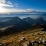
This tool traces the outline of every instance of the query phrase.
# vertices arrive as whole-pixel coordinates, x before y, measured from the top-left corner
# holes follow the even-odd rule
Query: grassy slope
[[[40,35],[38,35],[39,32],[43,32],[40,30],[43,30],[43,28],[36,28],[38,29],[34,28],[36,29],[27,30],[19,33],[6,36],[2,36],[0,39],[0,42],[4,43],[3,44],[3,46],[21,46],[20,43],[22,44],[22,43],[26,42],[27,39],[28,40],[33,41],[31,40],[36,40],[36,39],[37,35],[39,38],[37,39],[38,41],[40,37],[41,38],[45,38],[46,40],[46,34]],[[25,37],[25,39],[26,39],[25,41],[21,42],[20,39],[21,37]],[[34,34],[35,34],[35,36],[31,35]]]

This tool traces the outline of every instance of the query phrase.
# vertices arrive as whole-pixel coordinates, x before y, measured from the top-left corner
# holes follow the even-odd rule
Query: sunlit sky
[[[28,12],[37,11],[35,12],[40,11],[46,12],[46,0],[0,0],[0,13],[3,13],[1,14],[6,13],[10,13],[14,12],[12,13],[17,12],[19,13],[24,12]]]

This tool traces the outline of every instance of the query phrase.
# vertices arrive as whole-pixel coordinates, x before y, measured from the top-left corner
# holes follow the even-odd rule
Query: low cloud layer
[[[32,13],[36,12],[40,12],[38,10],[30,9],[22,9],[10,8],[1,8],[3,9],[2,12],[0,12],[1,13],[28,13],[26,14],[31,13],[34,12]],[[0,8],[0,10],[1,10],[1,9]]]
[[[29,14],[32,12],[40,12],[38,10],[30,9],[22,9],[14,8],[14,6],[17,7],[20,5],[17,3],[11,4],[13,3],[9,0],[9,1],[4,0],[0,0],[0,13],[2,14],[6,13],[4,14],[9,13],[7,14],[12,13],[28,13],[26,14],[30,13]]]

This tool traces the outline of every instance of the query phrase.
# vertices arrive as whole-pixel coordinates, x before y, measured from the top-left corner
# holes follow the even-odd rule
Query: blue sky
[[[46,13],[46,0],[0,0],[0,11],[1,9],[0,13],[4,13],[4,12],[8,13],[15,12],[26,12],[39,11],[43,11],[44,12],[45,11]],[[4,10],[1,10],[2,9]]]
[[[31,8],[41,10],[46,10],[46,0],[10,0],[13,4],[16,3],[20,4],[19,5],[19,7],[17,8],[26,9]]]

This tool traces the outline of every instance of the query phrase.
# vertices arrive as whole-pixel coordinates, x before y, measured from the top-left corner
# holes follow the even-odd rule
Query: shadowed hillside
[[[46,23],[45,25],[46,21],[41,17],[37,18],[38,19],[33,19],[29,17],[28,18],[20,19],[19,17],[15,17],[10,20],[5,22],[1,22],[0,25],[1,29],[0,27],[0,46],[46,46]]]

